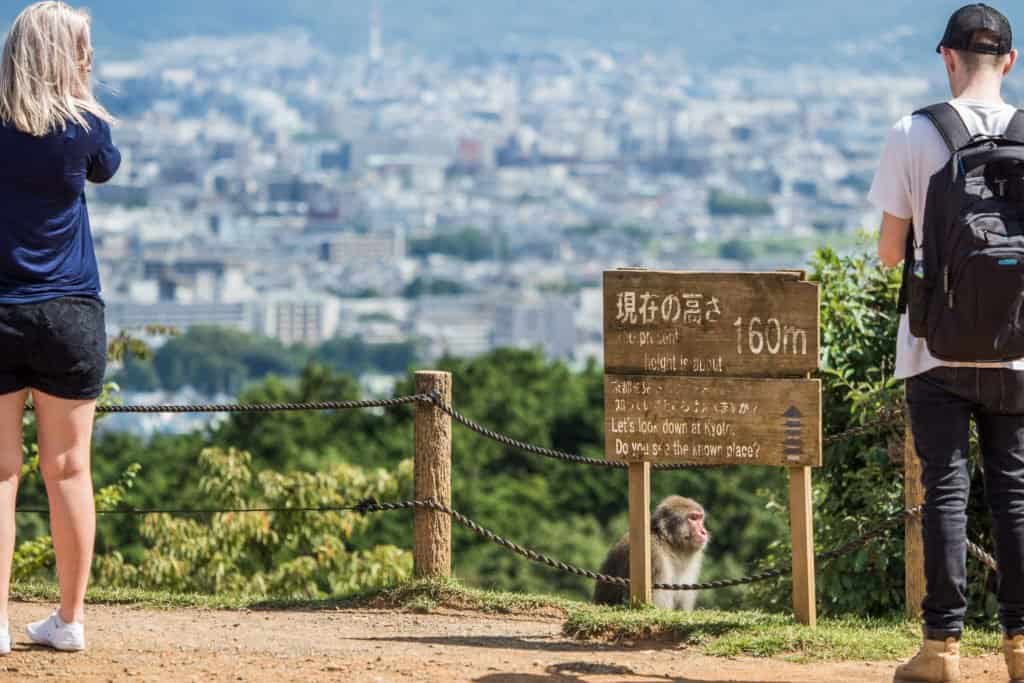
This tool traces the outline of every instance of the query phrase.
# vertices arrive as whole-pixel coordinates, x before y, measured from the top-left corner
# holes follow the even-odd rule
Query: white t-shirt
[[[875,207],[898,218],[912,219],[917,243],[921,242],[927,191],[930,179],[949,161],[950,153],[943,139],[931,121],[923,116],[908,115],[901,119],[889,132],[868,198]],[[925,340],[911,335],[908,316],[903,314],[899,323],[896,354],[895,378],[903,379],[925,372],[938,366],[1002,367],[1024,370],[1024,360],[1002,363],[951,363],[934,358],[929,352]],[[1016,110],[1012,105],[968,99],[955,99],[950,101],[960,114],[972,134],[1000,135],[1005,132]]]

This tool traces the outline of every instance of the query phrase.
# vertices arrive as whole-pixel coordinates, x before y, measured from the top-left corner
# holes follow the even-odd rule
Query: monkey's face
[[[665,541],[674,547],[682,551],[691,553],[701,551],[706,545],[710,537],[705,525],[705,513],[703,508],[698,504],[686,499],[671,499],[659,507],[655,515],[655,526],[660,532]]]
[[[697,508],[691,510],[687,513],[683,527],[684,531],[683,545],[689,546],[692,550],[697,551],[702,550],[706,545],[709,540],[710,536],[705,527],[705,514],[703,508]]]

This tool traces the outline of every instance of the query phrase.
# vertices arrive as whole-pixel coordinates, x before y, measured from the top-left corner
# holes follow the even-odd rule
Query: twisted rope
[[[903,420],[904,411],[902,408],[886,408],[881,411],[879,418],[868,422],[863,425],[851,428],[835,434],[826,436],[823,440],[823,446],[829,446],[844,441],[873,433]]]
[[[982,547],[967,539],[967,549],[969,553],[993,571],[998,571],[997,563],[994,557],[983,549]]]
[[[355,507],[360,513],[406,509],[428,509],[448,514],[456,522],[481,537],[528,559],[563,572],[605,583],[629,587],[630,579],[594,572],[550,557],[504,538],[444,504],[432,499],[420,500],[410,500],[394,503],[382,503],[369,499]],[[653,589],[674,591],[685,590],[710,590],[750,584],[784,576],[792,571],[791,566],[782,566],[751,575],[734,579],[718,580],[692,584],[654,584]],[[835,549],[815,555],[819,561],[826,562],[853,552],[899,523],[903,518],[902,514],[889,520],[882,525]]]
[[[429,394],[430,402],[453,419],[477,434],[508,447],[557,460],[611,469],[627,469],[630,463],[592,458],[540,446],[519,440],[491,429],[467,417],[445,402],[439,392]],[[656,470],[683,470],[722,467],[722,465],[682,464],[672,463],[657,463],[651,466]]]
[[[431,397],[425,393],[414,395],[375,400],[308,402],[252,404],[145,405],[111,405],[97,406],[97,413],[179,413],[268,412],[346,410],[378,408],[394,408],[415,403],[432,403]],[[33,410],[35,406],[27,406],[28,410]]]
[[[558,460],[604,468],[621,469],[628,468],[629,464],[624,462],[596,459],[540,446],[519,440],[491,429],[467,417],[446,402],[440,392],[432,392],[429,396],[430,402],[457,422],[484,437],[508,447]],[[869,434],[902,420],[903,408],[883,409],[879,418],[859,426],[823,438],[823,445],[828,446],[843,441]],[[651,469],[663,471],[720,468],[728,465],[676,463],[654,463]]]
[[[259,507],[237,508],[183,508],[179,509],[169,508],[120,508],[98,509],[94,512],[98,515],[135,515],[164,514],[188,516],[197,515],[207,515],[227,513],[319,513],[330,512],[359,511],[359,506],[348,506],[289,507]],[[33,514],[49,514],[49,508],[17,508],[17,512]]]

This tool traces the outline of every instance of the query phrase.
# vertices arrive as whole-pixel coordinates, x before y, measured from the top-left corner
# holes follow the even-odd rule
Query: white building
[[[417,301],[411,316],[411,332],[413,337],[425,339],[428,344],[426,354],[429,360],[446,354],[459,357],[471,357],[485,353],[492,348],[497,301],[495,297],[472,295],[424,297]]]
[[[273,292],[263,296],[257,304],[253,332],[275,338],[285,345],[300,344],[311,346],[317,345],[334,336],[338,326],[340,310],[340,303],[338,299],[330,295],[303,290]]]
[[[183,332],[192,327],[202,325],[226,327],[248,332],[253,328],[254,311],[250,304],[242,303],[186,303],[172,302],[140,303],[129,301],[106,300],[106,313],[107,328],[115,333],[125,329],[137,330],[149,325],[171,326]]]
[[[493,343],[494,347],[531,348],[543,349],[548,356],[565,360],[572,359],[577,343],[577,333],[575,319],[575,308],[568,297],[542,297],[538,295],[530,295],[518,301],[500,303],[496,310]]]

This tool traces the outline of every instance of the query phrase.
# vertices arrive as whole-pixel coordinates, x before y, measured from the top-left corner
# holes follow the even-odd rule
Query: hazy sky
[[[399,41],[433,53],[487,49],[515,50],[544,47],[556,41],[579,40],[595,46],[638,45],[683,49],[692,61],[708,63],[813,61],[850,59],[838,48],[843,42],[870,46],[900,26],[910,32],[875,48],[878,54],[859,52],[856,60],[870,64],[872,58],[891,66],[926,58],[938,40],[950,13],[963,3],[944,0],[772,0],[763,3],[745,0],[576,0],[564,3],[547,0],[379,0],[386,40]],[[299,27],[309,30],[319,43],[342,53],[365,50],[370,0],[89,0],[86,4],[94,15],[99,54],[128,52],[142,41],[197,33],[225,34]],[[992,3],[1005,11],[1024,37],[1024,3],[1003,1]],[[0,0],[0,17],[6,25],[26,3]]]

